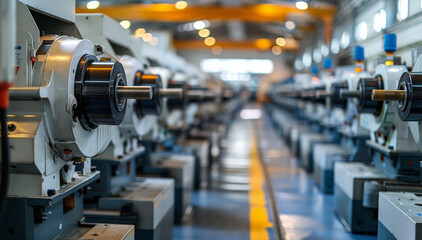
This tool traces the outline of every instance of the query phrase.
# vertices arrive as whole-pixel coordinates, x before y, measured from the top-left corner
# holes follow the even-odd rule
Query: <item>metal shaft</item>
[[[166,97],[172,99],[179,99],[183,98],[183,89],[179,88],[162,88],[158,90],[161,97]]]
[[[405,97],[405,93],[406,94],[404,90],[373,90],[372,93],[372,100],[375,101],[404,101]]]
[[[351,90],[341,89],[340,92],[340,98],[344,99],[345,98],[359,98],[360,96],[360,91],[356,90]]]
[[[134,99],[148,100],[152,99],[153,95],[152,88],[149,86],[118,86],[117,90],[117,94],[119,98]]]
[[[325,91],[321,90],[323,91],[316,91],[315,93],[315,97],[319,99],[327,97],[331,97],[332,96],[332,92],[330,91]]]
[[[200,99],[204,98],[204,91],[202,90],[189,90],[187,94],[190,99]]]

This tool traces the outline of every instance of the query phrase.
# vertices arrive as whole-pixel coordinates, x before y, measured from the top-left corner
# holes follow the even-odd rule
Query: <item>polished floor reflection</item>
[[[342,225],[333,212],[333,195],[323,195],[315,185],[311,176],[298,167],[296,159],[291,155],[289,149],[278,136],[264,115],[260,120],[243,120],[238,118],[231,127],[227,138],[223,142],[222,158],[212,171],[208,187],[194,193],[193,200],[193,212],[186,222],[180,226],[175,226],[174,230],[175,240],[245,240],[250,239],[250,212],[249,195],[250,183],[249,168],[251,161],[251,139],[255,134],[258,138],[258,143],[265,163],[271,178],[275,197],[286,240],[375,240],[376,236],[355,235],[347,233]],[[267,228],[269,239],[276,239],[272,228]],[[273,223],[271,211],[268,206],[268,215]],[[265,191],[267,201],[268,203],[268,191]]]
[[[272,180],[275,197],[280,212],[280,216],[285,235],[285,240],[375,240],[377,236],[358,235],[347,233],[343,226],[334,213],[334,200],[333,195],[325,195],[318,189],[314,183],[313,178],[302,169],[298,167],[298,162],[290,152],[287,146],[278,137],[268,120],[265,117],[258,122],[259,142],[263,157]]]

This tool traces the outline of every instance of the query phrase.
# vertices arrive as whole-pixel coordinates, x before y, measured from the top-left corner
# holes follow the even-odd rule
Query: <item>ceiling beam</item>
[[[224,49],[237,50],[235,49],[242,50],[265,51],[271,50],[272,45],[263,49],[256,40],[232,41],[234,40],[217,40],[216,45],[222,47],[223,51]],[[212,47],[206,46],[202,40],[175,40],[173,43],[174,47],[178,50],[192,49],[201,50],[211,49]],[[290,43],[290,39],[286,45],[286,46],[282,47],[283,50],[294,51],[298,50],[298,44],[294,41]]]
[[[328,17],[332,17],[336,10],[335,7],[328,6],[324,7],[312,7],[311,5],[307,11],[298,10],[293,4],[260,4],[244,6],[189,6],[185,9],[181,10],[176,9],[173,4],[164,4],[126,4],[106,5],[94,10],[90,10],[82,6],[77,6],[76,13],[103,13],[111,17],[119,20],[144,21],[169,22],[184,22],[207,19],[208,20],[214,20],[229,21],[233,20],[253,22],[272,22],[285,21],[288,15],[309,15],[316,18],[321,19]]]
[[[333,19],[336,8],[332,6],[310,7],[305,11],[299,10],[292,4],[261,4],[242,6],[189,6],[185,9],[181,10],[176,9],[173,4],[161,3],[163,4],[126,4],[106,5],[94,10],[87,9],[83,6],[78,6],[75,13],[102,13],[118,20],[128,20],[136,22],[146,21],[161,22],[187,22],[199,20],[234,21],[259,22],[263,23],[270,22],[281,22],[286,20],[289,16],[308,15],[320,20],[324,26],[324,41],[327,43],[331,41]]]

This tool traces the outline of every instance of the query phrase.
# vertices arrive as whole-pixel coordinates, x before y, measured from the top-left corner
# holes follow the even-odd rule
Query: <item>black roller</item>
[[[318,86],[320,87],[315,87],[313,90],[314,94],[312,95],[314,96],[309,99],[309,100],[317,103],[325,105],[326,101],[326,98],[325,97],[319,98],[316,97],[316,92],[319,91],[323,91],[325,90],[325,86]]]
[[[100,125],[117,125],[121,123],[124,117],[126,105],[126,99],[118,97],[116,93],[117,87],[126,85],[126,76],[122,65],[118,62],[98,61],[96,57],[91,55],[86,55],[81,58],[76,72],[75,83],[75,94],[78,104],[76,109],[76,113],[83,127],[88,130],[97,128]]]
[[[358,112],[361,113],[367,113],[375,115],[379,115],[381,111],[383,103],[384,102],[376,101],[372,101],[372,90],[377,89],[383,89],[383,83],[382,79],[380,75],[378,75],[374,77],[362,78],[360,79],[358,85],[358,90],[360,91],[360,95],[358,105]]]
[[[197,85],[192,85],[187,87],[189,88],[187,89],[188,93],[189,93],[187,98],[189,103],[201,103],[203,102],[205,98],[204,93],[204,89],[206,88],[203,88]],[[194,93],[196,94],[191,94]]]
[[[179,99],[177,99],[171,98],[167,100],[167,105],[169,109],[169,110],[180,109],[185,109],[188,103],[188,99],[186,95],[187,91],[187,85],[186,83],[181,81],[177,81],[171,80],[168,84],[168,88],[177,88],[182,89],[183,95],[183,97]]]
[[[398,101],[398,110],[399,116],[402,121],[422,121],[422,73],[410,73],[404,72],[401,77],[398,86],[398,90],[405,90],[405,96],[404,101]]]
[[[160,75],[148,74],[143,74],[140,72],[136,74],[135,82],[135,86],[151,86],[153,93],[152,100],[136,100],[136,111],[139,116],[152,115],[160,115],[162,111],[162,99],[160,96],[159,90],[162,86],[162,81]]]
[[[347,105],[347,99],[345,98],[341,98],[340,94],[340,90],[342,89],[346,89],[348,88],[348,84],[347,81],[345,81],[343,82],[333,83],[331,87],[331,91],[332,95],[331,94],[330,100],[331,106],[337,108],[346,109]]]

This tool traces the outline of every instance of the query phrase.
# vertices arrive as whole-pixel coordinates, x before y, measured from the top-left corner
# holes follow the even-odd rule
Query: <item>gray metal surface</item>
[[[412,193],[400,192],[381,192],[379,195],[379,222],[382,223],[386,230],[398,240],[415,240],[422,239],[422,195]]]
[[[128,187],[117,196],[113,197],[106,197],[99,199],[98,206],[99,210],[115,210],[119,211],[123,205],[132,204],[133,210],[137,217],[136,229],[155,229],[169,211],[173,208],[174,200],[174,180],[168,179],[137,178],[132,186]],[[83,214],[101,214],[101,212],[86,210]],[[110,213],[105,212],[102,214],[106,215]]]

